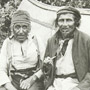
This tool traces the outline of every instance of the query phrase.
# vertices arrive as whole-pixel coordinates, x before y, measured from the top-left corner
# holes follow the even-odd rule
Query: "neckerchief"
[[[60,58],[62,53],[63,57],[65,53],[68,45],[69,40],[73,38],[74,36],[74,32],[75,30],[69,34],[65,39],[63,39],[61,33],[57,35],[60,35],[58,36],[60,41],[59,44],[59,48],[57,50],[57,58]]]

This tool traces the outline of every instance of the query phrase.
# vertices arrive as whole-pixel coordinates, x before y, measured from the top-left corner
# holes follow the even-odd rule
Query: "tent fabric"
[[[35,0],[32,1],[28,0],[24,0],[21,2],[21,6],[20,4],[19,9],[28,11],[30,13],[31,19],[31,32],[37,36],[41,37],[42,40],[45,45],[46,45],[47,41],[48,38],[51,37],[54,30],[53,29],[54,21],[56,17],[56,11],[54,10],[50,10],[42,8],[40,7],[42,6],[37,6],[38,2],[35,4],[33,1]],[[39,4],[41,5],[40,2]]]

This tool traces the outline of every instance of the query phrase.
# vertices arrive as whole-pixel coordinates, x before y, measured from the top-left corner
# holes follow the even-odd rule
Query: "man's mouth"
[[[61,31],[64,32],[65,32],[65,33],[69,31],[67,30],[69,29],[65,28]]]
[[[20,35],[16,36],[20,39],[22,39],[26,37],[23,35],[18,36]]]

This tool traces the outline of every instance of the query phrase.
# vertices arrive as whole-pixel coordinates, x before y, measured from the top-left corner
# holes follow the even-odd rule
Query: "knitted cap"
[[[81,16],[79,11],[73,7],[69,6],[66,6],[64,7],[57,12],[57,15],[60,15],[66,13],[70,13],[76,16],[74,17],[77,17],[78,21],[81,19]]]
[[[28,12],[23,10],[20,10],[16,11],[13,15],[11,22],[11,24],[13,24],[19,22],[23,22],[30,23],[30,16]]]

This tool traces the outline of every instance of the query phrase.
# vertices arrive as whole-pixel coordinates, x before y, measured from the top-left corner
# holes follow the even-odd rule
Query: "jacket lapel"
[[[87,67],[88,63],[86,55],[87,51],[86,52],[87,48],[86,50],[85,47],[86,45],[87,47],[86,42],[84,39],[84,35],[80,32],[77,30],[76,30],[74,34],[74,40],[72,50],[72,55],[73,61],[77,75],[79,81],[81,81],[84,77],[84,76],[88,69],[87,70],[88,66]],[[82,39],[82,37],[83,37],[83,38]],[[86,64],[87,64],[87,65],[86,66]]]
[[[78,52],[77,48],[78,50],[78,44],[77,46],[78,42],[77,44],[78,40],[78,36],[79,37],[77,29],[74,33],[74,38],[72,50],[72,55],[73,61],[75,65],[78,64],[78,55],[77,50]]]

